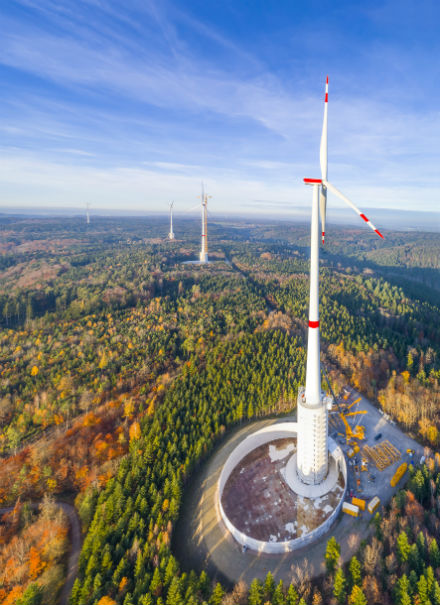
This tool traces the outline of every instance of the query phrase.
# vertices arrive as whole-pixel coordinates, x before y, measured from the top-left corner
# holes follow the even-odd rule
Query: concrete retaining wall
[[[338,515],[343,503],[347,486],[347,469],[344,455],[341,449],[333,440],[329,438],[329,451],[336,461],[345,478],[345,489],[338,506],[324,523],[316,529],[305,535],[292,540],[281,542],[266,542],[252,538],[237,529],[225,514],[221,501],[225,484],[233,470],[245,456],[258,447],[274,440],[297,436],[297,422],[285,422],[262,428],[246,438],[236,447],[225,462],[218,481],[216,502],[218,507],[217,513],[229,531],[238,543],[255,551],[271,554],[282,554],[305,546],[317,539],[327,532]]]

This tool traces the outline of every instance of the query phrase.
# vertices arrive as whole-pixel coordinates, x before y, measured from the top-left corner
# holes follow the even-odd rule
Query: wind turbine
[[[298,395],[298,425],[297,472],[300,479],[306,484],[317,485],[325,479],[328,471],[328,429],[327,410],[331,405],[331,400],[323,395],[321,388],[319,317],[319,210],[321,215],[321,237],[324,244],[327,195],[328,190],[338,196],[349,206],[382,238],[384,237],[369,220],[352,202],[327,180],[327,133],[328,111],[328,76],[325,91],[324,117],[320,148],[321,179],[311,178],[304,178],[305,184],[313,186],[313,195],[311,225],[310,297],[309,302],[308,340],[305,390],[301,388]]]
[[[201,197],[202,219],[201,247],[200,256],[200,263],[208,263],[208,241],[207,218],[207,212],[208,198],[213,197],[207,195],[204,190],[204,184],[202,180],[201,189]]]
[[[168,236],[169,240],[174,240],[175,238],[175,236],[173,230],[173,211],[174,201],[173,201],[169,203],[170,213],[170,230]]]
[[[87,225],[90,224],[90,207],[91,205],[88,201],[86,204],[86,221]]]

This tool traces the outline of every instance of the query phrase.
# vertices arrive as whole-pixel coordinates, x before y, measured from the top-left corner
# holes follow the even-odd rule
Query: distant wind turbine
[[[202,190],[201,189],[202,225],[201,244],[200,259],[200,263],[208,263],[208,239],[207,216],[207,212],[208,198],[211,198],[213,196],[209,196],[205,193],[203,180],[201,184]]]
[[[88,201],[86,204],[86,223],[89,224],[90,224],[90,207],[91,205]]]
[[[170,213],[170,230],[168,236],[168,237],[170,240],[174,240],[175,238],[175,236],[173,230],[173,211],[174,201],[173,201],[169,203]]]

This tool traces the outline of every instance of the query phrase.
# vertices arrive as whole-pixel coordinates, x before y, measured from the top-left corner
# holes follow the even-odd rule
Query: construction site
[[[329,433],[338,443],[346,455],[348,472],[347,476],[348,486],[346,504],[343,508],[343,512],[355,517],[374,512],[380,508],[382,501],[388,501],[386,495],[395,491],[413,463],[418,463],[423,455],[420,446],[416,447],[413,442],[409,443],[398,430],[393,420],[379,410],[372,414],[362,397],[350,387],[344,387],[335,401],[333,408],[329,413]]]

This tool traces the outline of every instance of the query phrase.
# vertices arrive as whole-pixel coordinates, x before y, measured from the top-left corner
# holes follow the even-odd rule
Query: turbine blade
[[[321,176],[322,180],[327,180],[328,176],[327,172],[328,170],[328,76],[327,76],[325,92],[324,116],[323,120],[323,124],[320,147],[320,158]]]
[[[384,240],[384,237],[368,218],[343,194],[333,185],[327,181],[323,181],[323,184],[331,191],[348,205],[367,223],[370,228],[374,231]]]
[[[324,116],[320,147],[320,159],[321,177],[323,181],[326,181],[328,177],[327,172],[328,174],[328,82],[329,80],[327,75],[325,91]],[[325,240],[326,218],[327,191],[323,182],[321,189],[319,206],[320,208],[322,241],[323,245]]]
[[[326,243],[325,242],[326,217],[327,190],[324,186],[321,187],[319,205],[320,209],[321,225],[322,244]]]

